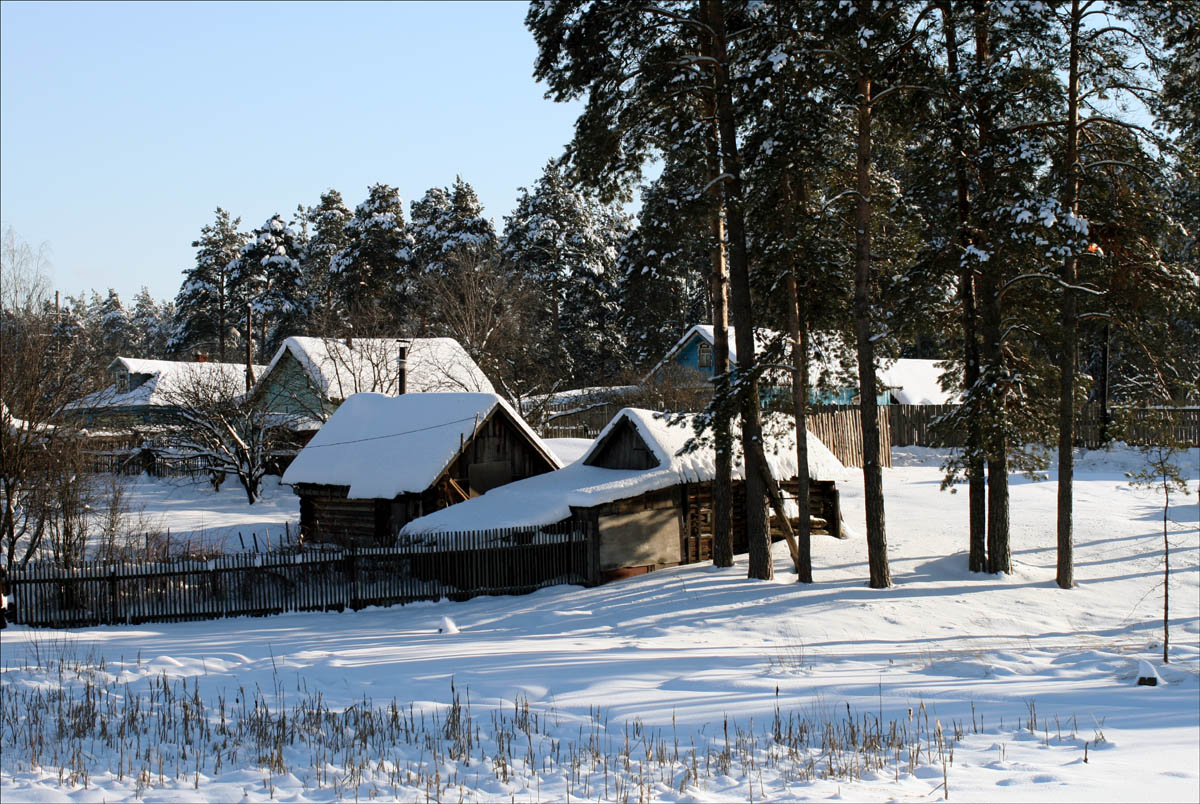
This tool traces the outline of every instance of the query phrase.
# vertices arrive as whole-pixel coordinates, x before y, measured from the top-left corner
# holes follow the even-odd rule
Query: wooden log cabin
[[[401,531],[405,535],[435,537],[436,533],[492,527],[544,527],[549,531],[575,522],[592,533],[596,583],[676,565],[710,560],[712,552],[712,491],[715,463],[712,448],[685,449],[692,432],[690,416],[674,424],[655,412],[627,408],[618,413],[580,460],[562,470],[504,486],[461,505],[414,520]],[[840,503],[835,481],[845,479],[845,468],[811,432],[808,441],[810,484],[810,516],[815,532],[841,537]],[[789,416],[769,416],[767,460],[785,495],[794,501],[797,489],[794,429]],[[738,454],[735,464],[733,525],[735,553],[746,552],[742,482],[743,464]],[[782,538],[781,524],[772,522],[773,537]]]
[[[495,394],[439,393],[392,396],[367,392],[350,396],[297,456],[281,479],[300,497],[300,528],[305,541],[360,547],[393,545],[397,532],[409,521],[480,495],[499,486],[560,468],[557,458],[504,400]]]

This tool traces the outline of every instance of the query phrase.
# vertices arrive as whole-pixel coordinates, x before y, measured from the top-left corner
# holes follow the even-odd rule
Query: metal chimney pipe
[[[252,346],[253,329],[252,306],[248,304],[246,308],[246,363],[245,374],[246,390],[250,391],[254,384],[255,380],[253,371],[252,354],[253,344]]]
[[[409,342],[402,340],[398,340],[398,361],[397,395],[404,394],[407,392],[407,362],[409,346]]]

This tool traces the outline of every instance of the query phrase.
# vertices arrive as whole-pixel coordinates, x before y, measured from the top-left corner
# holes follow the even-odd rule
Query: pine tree
[[[1081,379],[1091,378],[1092,398],[1112,422],[1109,401],[1122,408],[1195,403],[1200,395],[1200,302],[1188,249],[1194,235],[1179,220],[1188,213],[1173,205],[1170,167],[1134,137],[1111,128],[1108,138],[1120,140],[1126,148],[1113,163],[1090,171],[1080,190],[1080,208],[1089,211],[1088,228],[1095,249],[1080,257],[1080,285],[1103,293],[1080,293],[1080,322],[1085,339],[1081,344]],[[1118,143],[1111,143],[1104,149],[1113,157]]]
[[[787,333],[787,342],[772,346],[790,365],[797,454],[797,510],[808,511],[807,411],[813,330],[838,331],[849,321],[848,266],[844,257],[846,236],[837,208],[824,202],[845,183],[847,115],[841,105],[831,103],[824,89],[822,61],[798,42],[798,32],[812,29],[809,6],[798,4],[765,8],[741,46],[755,52],[772,54],[771,58],[751,60],[742,79],[744,101],[752,111],[743,147],[748,192],[747,213],[751,252],[756,266],[756,286],[771,328]],[[813,579],[809,517],[800,517],[795,530],[798,580],[809,583]]]
[[[412,251],[414,268],[421,272],[439,272],[445,268],[445,254],[444,247],[451,245],[448,228],[452,218],[450,194],[444,187],[433,187],[426,191],[422,198],[412,203],[410,211],[411,223],[410,227],[413,243]]]
[[[616,260],[629,228],[627,217],[616,208],[571,187],[559,166],[549,161],[532,192],[523,187],[515,209],[506,219],[502,254],[511,269],[537,286],[540,299],[535,315],[544,334],[532,348],[550,365],[557,376],[591,384],[612,379],[624,366],[625,355],[624,342],[618,323]]]
[[[130,326],[129,315],[116,291],[109,287],[107,295],[98,306],[97,313],[101,341],[106,352],[113,355],[126,354],[130,349],[132,332]]]
[[[749,22],[748,4],[703,1],[698,8],[692,3],[644,4],[629,2],[582,6],[568,2],[547,2],[532,6],[526,20],[540,47],[534,75],[551,87],[548,96],[561,101],[587,96],[587,105],[578,120],[570,153],[574,177],[598,189],[604,197],[621,197],[639,176],[651,155],[674,150],[696,126],[679,124],[690,109],[694,120],[707,119],[717,147],[712,153],[713,177],[703,190],[719,186],[724,217],[713,219],[724,226],[731,302],[729,306],[737,329],[739,367],[730,388],[734,390],[742,413],[742,437],[747,462],[745,491],[751,578],[772,578],[766,515],[766,471],[761,449],[761,420],[755,372],[754,318],[737,138],[742,112],[734,102],[731,73],[736,69],[725,24],[741,34]]]
[[[484,216],[482,208],[474,189],[459,176],[451,188],[432,188],[419,200],[412,204],[411,212],[414,264],[422,273],[437,273],[446,270],[448,256],[457,252],[472,251],[486,258],[497,248],[497,237],[492,221]]]
[[[915,176],[929,188],[922,199],[930,227],[926,259],[932,274],[948,277],[956,274],[957,308],[948,312],[958,317],[958,359],[965,389],[963,403],[945,425],[967,433],[964,450],[947,464],[947,484],[964,472],[970,485],[969,566],[973,571],[1011,572],[1009,529],[1008,473],[1011,469],[1036,470],[1043,468],[1052,397],[1043,339],[1048,323],[1044,288],[1035,289],[1019,278],[1036,273],[1045,242],[1040,229],[1048,199],[1037,185],[1038,174],[1049,158],[1036,131],[1036,121],[1050,111],[1054,94],[1050,57],[1055,45],[1042,4],[1023,3],[1000,7],[980,4],[961,15],[956,4],[941,4],[939,50],[945,53],[946,69],[936,84],[940,123],[916,158],[922,164]]]
[[[305,217],[309,233],[301,259],[302,285],[304,289],[304,304],[311,312],[310,335],[333,335],[339,332],[344,312],[337,307],[333,261],[347,246],[349,241],[345,229],[352,216],[339,191],[331,189],[321,194],[319,204],[306,210]]]
[[[1155,58],[1156,44],[1148,34],[1162,10],[1133,3],[1102,3],[1097,0],[1072,0],[1055,7],[1054,18],[1061,27],[1065,58],[1057,66],[1065,72],[1064,105],[1047,128],[1054,141],[1048,147],[1057,165],[1046,193],[1057,197],[1059,223],[1051,240],[1053,252],[1060,262],[1058,273],[1059,296],[1058,371],[1059,375],[1058,448],[1057,584],[1064,589],[1074,586],[1073,535],[1073,462],[1075,412],[1078,404],[1077,373],[1080,306],[1086,304],[1081,276],[1095,256],[1089,218],[1110,211],[1108,204],[1091,209],[1083,205],[1085,185],[1117,178],[1124,169],[1136,169],[1129,153],[1140,150],[1137,138],[1150,133],[1113,108],[1115,99],[1154,102],[1159,88],[1141,77],[1145,57]],[[1103,15],[1102,27],[1092,26],[1092,18]]]
[[[64,354],[69,354],[77,363],[73,368],[88,386],[103,387],[106,383],[106,368],[113,358],[104,348],[95,313],[101,303],[98,296],[93,290],[92,295],[96,303],[90,307],[86,293],[81,293],[77,296],[64,296],[61,303],[59,315],[55,324],[56,350]]]
[[[148,289],[144,285],[134,299],[134,308],[130,316],[130,324],[132,335],[131,346],[137,356],[147,358],[160,358],[165,355],[166,343],[171,331],[170,317],[172,310],[166,309],[167,305],[160,305],[151,295]]]
[[[238,256],[248,236],[238,231],[241,218],[231,218],[228,212],[218,207],[215,222],[202,228],[200,238],[191,244],[197,251],[195,266],[185,271],[185,279],[175,300],[176,328],[168,343],[168,351],[176,355],[193,348],[215,349],[217,361],[226,362],[233,354],[233,339],[240,314],[235,300],[231,295],[229,266]]]
[[[174,302],[170,300],[161,300],[158,304],[158,316],[155,323],[155,330],[145,338],[152,355],[157,359],[169,359],[170,355],[169,348],[170,339],[177,328],[176,310]]]
[[[258,337],[258,356],[270,355],[287,334],[291,326],[305,318],[307,313],[303,291],[300,259],[306,247],[298,233],[277,213],[253,232],[237,257],[229,266],[231,296],[244,307],[248,304],[253,311],[255,332],[246,333],[247,338]]]
[[[865,0],[838,2],[816,3],[812,25],[824,59],[824,81],[831,91],[830,100],[853,112],[856,149],[853,192],[854,248],[855,262],[853,307],[860,401],[867,535],[871,588],[891,586],[887,552],[881,465],[878,458],[880,438],[876,403],[878,341],[887,326],[880,308],[881,281],[875,255],[880,249],[876,240],[879,215],[888,208],[876,202],[891,179],[879,136],[879,127],[908,94],[914,72],[921,69],[919,40],[926,34],[913,3],[876,4]]]
[[[449,274],[468,265],[479,265],[496,255],[498,242],[492,221],[484,217],[482,207],[473,188],[459,176],[451,188],[431,188],[420,200],[413,203],[411,210],[413,245],[413,267],[418,278],[414,302],[417,325],[415,332],[444,332],[446,324],[438,305],[447,301],[436,293],[436,288],[453,279]]]
[[[347,244],[332,261],[336,296],[350,326],[378,332],[358,332],[358,334],[387,334],[386,330],[406,324],[410,317],[414,278],[411,271],[413,241],[405,222],[403,202],[397,189],[384,184],[369,187],[368,198],[356,207],[354,214],[344,228]]]

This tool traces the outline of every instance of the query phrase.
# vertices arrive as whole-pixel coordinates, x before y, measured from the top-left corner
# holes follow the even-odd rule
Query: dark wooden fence
[[[446,598],[464,600],[478,595],[521,594],[558,583],[594,584],[599,577],[591,533],[582,523],[559,534],[536,529],[504,529],[443,534],[402,539],[396,547],[351,550],[229,554],[208,560],[178,560],[166,562],[90,563],[69,570],[49,565],[30,565],[9,575],[10,615],[14,622],[32,626],[67,627],[212,619],[246,615],[257,616],[297,611],[338,611]]]
[[[154,477],[185,477],[193,479],[207,479],[210,467],[209,458],[202,456],[182,456],[168,455],[148,450],[133,449],[125,451],[86,452],[92,471],[128,475],[138,475],[144,473]]]
[[[550,413],[540,428],[540,435],[545,438],[583,438],[594,439],[608,423],[625,405],[617,402],[600,402],[567,411]]]

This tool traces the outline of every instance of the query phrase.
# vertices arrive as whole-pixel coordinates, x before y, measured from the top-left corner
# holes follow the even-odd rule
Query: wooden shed
[[[712,553],[712,491],[715,461],[712,448],[684,449],[692,432],[690,416],[672,424],[660,413],[626,408],[613,419],[582,458],[562,470],[500,488],[480,498],[411,522],[402,531],[410,535],[488,527],[542,526],[550,530],[572,523],[582,524],[594,537],[596,583],[664,567],[709,560]],[[845,477],[844,467],[811,432],[808,443],[810,482],[810,514],[815,531],[840,536],[840,504],[835,482]],[[775,415],[768,428],[767,460],[786,495],[794,499],[797,490],[794,435],[790,417]],[[735,460],[733,523],[735,553],[746,551],[741,456]]]
[[[558,469],[561,464],[509,405],[496,394],[416,394],[393,397],[368,393],[350,396],[289,466],[282,480],[300,497],[300,527],[305,539],[348,546],[379,546],[392,544],[398,531],[413,519],[478,496],[498,486]]]
[[[638,574],[669,566],[712,560],[713,486],[712,473],[705,470],[712,455],[711,449],[698,449],[690,471],[685,459],[677,472],[666,472],[661,481],[676,480],[669,485],[648,489],[643,493],[589,506],[571,506],[572,520],[586,524],[598,535],[597,546],[601,581]],[[654,470],[678,464],[688,456],[676,454],[691,432],[690,426],[669,426],[662,417],[645,416],[643,411],[624,410],[597,439],[592,451],[582,459],[584,464],[616,470]],[[811,433],[809,437],[810,462],[809,499],[812,531],[840,537],[840,499],[833,476],[841,479],[842,467]],[[783,445],[777,436],[772,446],[776,458],[783,457],[771,467],[786,499],[795,500],[798,489],[795,478],[794,439]],[[734,554],[746,552],[744,482],[738,478],[733,484],[731,513]],[[783,539],[782,525],[771,516],[773,540]]]

